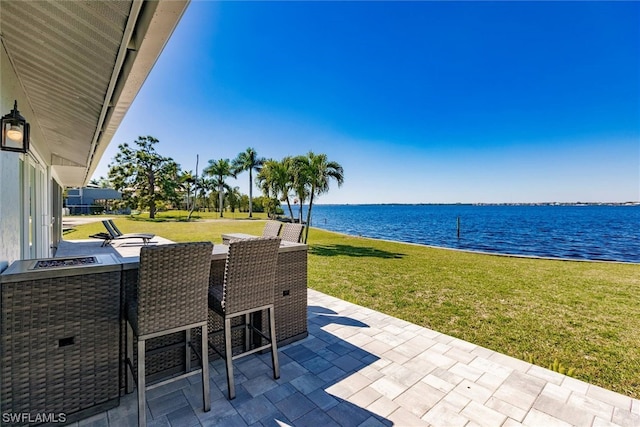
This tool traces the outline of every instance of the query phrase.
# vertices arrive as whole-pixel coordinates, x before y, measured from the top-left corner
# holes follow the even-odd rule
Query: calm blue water
[[[353,235],[460,249],[510,254],[577,259],[621,261],[640,263],[640,206],[483,206],[461,205],[314,205],[313,210],[312,226]],[[457,237],[457,221],[460,217],[460,238]]]

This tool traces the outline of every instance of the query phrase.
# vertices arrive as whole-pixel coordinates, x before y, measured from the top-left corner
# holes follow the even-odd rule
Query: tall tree
[[[183,171],[178,175],[179,185],[179,190],[183,193],[181,199],[180,206],[181,210],[184,203],[185,210],[189,211],[193,203],[191,197],[191,193],[194,188],[195,180],[194,176],[192,171]]]
[[[194,191],[194,201],[192,205],[188,215],[187,220],[190,221],[197,201],[197,192],[198,186],[197,188],[198,180],[198,171],[199,159],[199,155],[196,155],[196,160],[195,177],[193,177]]]
[[[303,221],[303,206],[309,194],[310,185],[309,168],[309,160],[307,156],[300,155],[290,159],[288,165],[288,169],[291,182],[291,188],[297,197],[299,204],[298,220],[301,224]]]
[[[213,179],[202,176],[198,180],[196,186],[198,192],[198,196],[200,199],[206,206],[207,211],[211,212],[210,205],[210,195],[216,188],[215,184]]]
[[[204,174],[215,178],[218,190],[219,201],[220,217],[223,217],[224,203],[224,190],[226,185],[225,180],[227,178],[236,176],[230,163],[229,159],[221,159],[217,160],[209,160],[209,164],[203,171]]]
[[[216,177],[210,179],[214,190],[211,192],[210,197],[213,201],[214,209],[218,209],[220,212],[220,205],[224,210],[225,205],[229,205],[228,200],[226,197],[232,190],[230,186],[225,182],[220,180]],[[221,196],[222,191],[222,198]]]
[[[244,171],[249,171],[249,217],[252,218],[253,207],[252,203],[253,171],[259,172],[265,161],[265,159],[258,156],[254,148],[249,147],[243,152],[239,153],[237,157],[233,160],[232,165],[233,171],[236,175]]]
[[[234,210],[239,207],[242,195],[238,186],[236,186],[227,191],[226,197],[229,205],[229,207],[232,213],[236,211]]]
[[[306,155],[306,159],[300,158],[298,165],[300,169],[300,173],[304,178],[308,187],[309,203],[307,214],[307,226],[305,229],[305,234],[304,241],[307,242],[309,229],[311,223],[312,209],[314,200],[314,196],[319,196],[329,191],[330,180],[335,180],[340,188],[344,181],[344,172],[342,166],[338,163],[333,161],[329,161],[326,154],[317,154],[310,152]]]
[[[279,192],[279,183],[277,178],[276,170],[280,163],[272,159],[268,159],[264,163],[256,178],[256,182],[260,188],[267,201],[270,200],[277,199]],[[272,203],[268,202],[265,207],[267,211],[268,217],[272,216],[271,208],[276,206]]]
[[[268,198],[272,194],[281,201],[286,201],[291,220],[295,220],[289,197],[292,188],[293,176],[290,169],[291,161],[291,157],[285,157],[282,161],[278,161],[271,159],[265,161],[261,170],[255,180]],[[265,193],[265,188],[268,189]]]
[[[155,218],[157,206],[163,202],[178,203],[178,182],[179,166],[173,159],[159,155],[154,146],[160,141],[152,136],[140,136],[134,143],[137,147],[131,147],[126,143],[118,145],[119,151],[114,158],[114,162],[109,165],[109,178],[115,189],[121,192],[124,200],[129,207],[142,208],[148,208],[150,218]]]

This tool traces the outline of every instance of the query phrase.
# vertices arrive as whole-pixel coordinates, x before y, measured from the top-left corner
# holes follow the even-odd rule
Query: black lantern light
[[[29,135],[30,125],[27,123],[25,118],[21,116],[17,108],[17,100],[16,100],[12,111],[1,118],[2,130],[1,149],[7,151],[11,151],[23,153],[27,152],[29,148]]]

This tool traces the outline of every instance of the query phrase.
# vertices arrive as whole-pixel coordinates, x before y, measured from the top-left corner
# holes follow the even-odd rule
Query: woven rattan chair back
[[[280,238],[271,237],[242,240],[234,240],[230,241],[224,280],[222,306],[225,313],[227,315],[274,303],[274,290],[277,261]]]
[[[282,224],[280,222],[276,221],[267,221],[263,230],[262,237],[276,237],[279,235],[280,229]]]
[[[128,393],[132,391],[133,378],[133,340],[135,334],[137,343],[137,373],[136,378],[138,402],[138,426],[146,426],[146,341],[152,339],[177,332],[185,332],[185,373],[162,382],[177,380],[195,373],[202,373],[203,411],[210,411],[210,398],[208,356],[208,309],[207,298],[213,245],[209,242],[195,242],[141,247],[140,254],[138,281],[132,301],[127,301],[127,316],[126,363],[132,372],[127,372],[125,388]],[[200,354],[196,353],[201,362],[201,369],[191,370],[191,348],[195,348],[191,339],[191,330],[199,328],[201,333]]]
[[[144,335],[173,328],[173,327],[206,321],[208,312],[207,299],[212,250],[213,246],[210,242],[197,242],[141,247],[140,254],[139,278],[137,292],[138,298],[137,317],[139,334]]]
[[[282,240],[297,243],[299,243],[303,231],[304,225],[299,223],[286,223],[283,227],[281,236]]]
[[[209,289],[209,304],[212,311],[222,317],[223,329],[211,332],[215,334],[222,332],[224,337],[224,353],[220,353],[225,359],[229,400],[235,398],[235,389],[233,371],[233,360],[270,348],[271,352],[274,379],[278,379],[280,375],[277,351],[274,305],[274,293],[280,238],[276,237],[261,237],[263,238],[230,240],[223,282],[221,291],[217,285]],[[240,327],[244,330],[245,343],[242,353],[234,354],[231,325],[234,318],[242,318],[243,324],[234,326],[234,330]],[[265,333],[253,323],[254,315],[260,315],[261,321],[268,325]],[[253,337],[256,333],[268,343],[257,347],[252,345]],[[266,318],[259,313],[266,313]],[[213,350],[218,351],[213,344]]]

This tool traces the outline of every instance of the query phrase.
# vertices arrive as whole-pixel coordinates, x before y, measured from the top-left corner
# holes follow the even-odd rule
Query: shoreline
[[[431,245],[419,243],[394,240],[359,235],[355,235],[326,229],[317,227],[311,227],[323,231],[337,234],[353,238],[368,239],[381,241],[391,243],[404,244],[422,247],[474,254],[494,256],[514,258],[534,259],[571,262],[589,262],[615,264],[632,265],[640,265],[640,262],[613,260],[597,260],[587,259],[567,258],[543,256],[519,254],[513,254],[497,252],[490,252],[478,250],[454,248],[442,246]]]
[[[538,206],[542,207],[546,206],[553,207],[582,207],[601,206],[624,207],[640,207],[640,201],[628,201],[626,202],[498,202],[492,203],[488,202],[450,203],[396,203],[392,202],[386,203],[314,203],[314,206]]]

